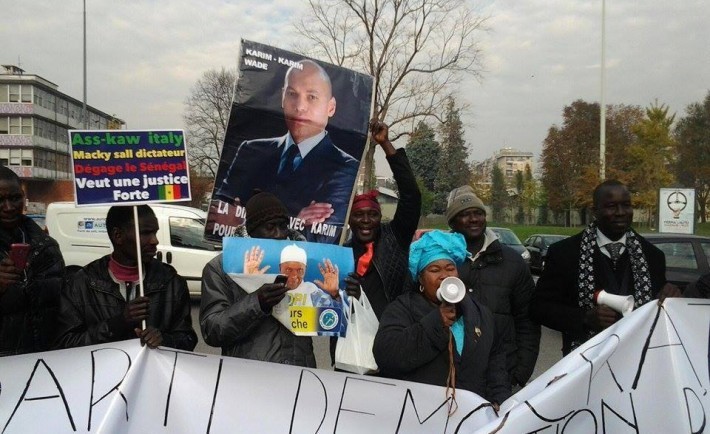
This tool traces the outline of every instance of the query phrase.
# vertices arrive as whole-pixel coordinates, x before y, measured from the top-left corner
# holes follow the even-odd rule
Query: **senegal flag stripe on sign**
[[[173,200],[182,198],[181,197],[180,185],[162,185],[164,186],[159,186],[158,190],[159,200]]]

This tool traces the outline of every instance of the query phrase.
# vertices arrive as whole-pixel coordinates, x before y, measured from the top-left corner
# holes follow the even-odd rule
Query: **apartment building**
[[[482,179],[484,183],[489,183],[492,175],[493,167],[497,165],[508,182],[514,181],[514,178],[517,171],[525,172],[526,166],[530,166],[531,171],[534,173],[534,169],[533,152],[520,151],[516,149],[508,147],[504,147],[499,150],[490,158],[481,162],[474,163],[473,167],[473,171]]]
[[[73,200],[72,174],[68,129],[122,129],[126,123],[122,120],[88,105],[86,121],[83,116],[83,105],[81,101],[59,91],[58,85],[37,75],[27,74],[20,67],[12,65],[3,65],[0,69],[0,164],[9,167],[19,175],[30,202],[41,204],[57,200]]]

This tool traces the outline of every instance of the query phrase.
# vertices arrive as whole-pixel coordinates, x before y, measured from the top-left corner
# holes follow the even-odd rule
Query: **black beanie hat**
[[[281,218],[288,219],[288,211],[284,205],[274,194],[267,192],[259,192],[251,197],[246,204],[246,225],[247,233],[251,234],[254,229],[274,218]]]

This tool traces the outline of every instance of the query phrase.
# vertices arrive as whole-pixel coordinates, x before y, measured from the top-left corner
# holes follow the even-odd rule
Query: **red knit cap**
[[[355,196],[351,210],[351,211],[355,211],[359,209],[366,208],[372,208],[377,209],[379,212],[381,209],[379,202],[377,201],[377,197],[379,193],[377,190],[371,190],[371,191]]]

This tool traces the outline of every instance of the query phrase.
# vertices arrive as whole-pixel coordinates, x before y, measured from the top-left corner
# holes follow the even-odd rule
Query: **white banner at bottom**
[[[710,300],[673,299],[660,308],[651,302],[571,353],[502,405],[499,415],[478,395],[457,390],[458,411],[448,417],[449,403],[444,388],[394,380],[163,349],[153,350],[142,348],[136,340],[81,348],[0,358],[0,433],[236,433],[481,433],[637,433],[702,432],[706,425],[709,396],[708,348],[710,324]]]

